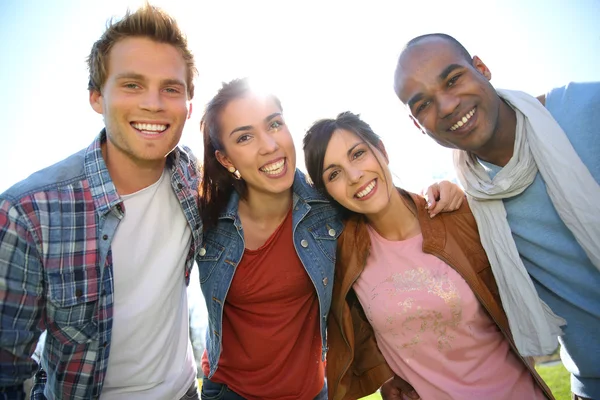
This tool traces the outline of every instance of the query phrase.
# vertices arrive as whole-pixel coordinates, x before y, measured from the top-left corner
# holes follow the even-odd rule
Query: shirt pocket
[[[336,218],[329,218],[331,219],[324,220],[310,226],[308,230],[312,235],[321,251],[331,262],[335,263],[336,257],[337,240],[343,229],[343,224]]]
[[[200,283],[202,284],[207,281],[218,264],[220,258],[225,249],[225,247],[212,240],[206,240],[202,247],[198,250],[197,263],[199,269]]]
[[[98,337],[98,325],[96,316],[99,298],[98,293],[98,284],[96,279],[86,280],[86,272],[84,268],[65,270],[48,273],[47,278],[48,285],[47,290],[48,303],[46,309],[47,328],[57,340],[64,345],[76,345],[88,343]]]

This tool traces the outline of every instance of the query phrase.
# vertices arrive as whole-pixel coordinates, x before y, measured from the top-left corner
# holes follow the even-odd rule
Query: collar
[[[316,190],[305,174],[298,169],[296,169],[292,188],[294,200],[293,199],[294,204],[299,200],[300,200],[306,203],[321,202],[328,202],[328,199],[323,194]],[[239,193],[233,191],[224,210],[220,213],[219,218],[234,218],[238,213],[238,209],[240,197]]]
[[[100,133],[85,151],[84,164],[85,174],[96,210],[100,216],[106,215],[116,206],[122,202],[122,201],[111,178],[102,154],[102,144],[106,142],[107,138],[105,128]],[[167,157],[167,167],[171,167],[175,171],[172,167],[182,161],[189,162],[189,158],[185,151],[181,151],[177,146]]]

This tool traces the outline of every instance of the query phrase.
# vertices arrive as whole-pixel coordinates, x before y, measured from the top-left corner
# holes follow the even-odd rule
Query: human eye
[[[366,151],[362,149],[359,149],[353,153],[352,157],[353,159],[357,159],[361,157],[365,154]]]
[[[140,87],[137,83],[132,82],[128,82],[123,84],[123,87],[127,89],[136,89]]]
[[[448,87],[455,85],[461,75],[462,74],[456,74],[448,80],[447,85]]]
[[[329,173],[327,178],[329,182],[330,182],[336,178],[339,174],[339,171],[337,170],[335,170],[330,173]]]
[[[427,100],[423,101],[417,105],[415,110],[415,114],[419,114],[420,112],[424,111],[431,102],[430,100]]]
[[[181,90],[178,88],[172,87],[168,87],[164,89],[167,93],[172,94],[177,94],[181,93]]]
[[[283,121],[278,120],[274,120],[269,124],[269,128],[270,130],[274,130],[276,131],[284,125],[283,122]]]
[[[249,139],[250,141],[251,136],[247,134],[242,134],[237,138],[236,143],[240,143],[247,142]]]

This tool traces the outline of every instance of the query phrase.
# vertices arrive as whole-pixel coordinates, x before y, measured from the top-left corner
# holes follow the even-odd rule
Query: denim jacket
[[[293,238],[296,251],[307,273],[315,286],[319,303],[323,360],[327,351],[326,336],[327,317],[331,303],[337,240],[343,228],[339,215],[327,199],[308,183],[304,174],[297,169],[293,185]],[[209,323],[206,335],[206,346],[210,368],[209,378],[217,371],[222,345],[222,319],[225,300],[236,269],[244,253],[243,229],[238,213],[239,195],[234,192],[225,209],[220,215],[217,226],[204,233],[204,242],[198,253],[197,261],[202,291],[206,301]]]

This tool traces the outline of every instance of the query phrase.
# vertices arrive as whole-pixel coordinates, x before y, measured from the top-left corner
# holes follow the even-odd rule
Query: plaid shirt
[[[106,373],[111,345],[113,305],[113,268],[111,252],[111,241],[124,214],[121,200],[110,177],[101,152],[101,143],[106,139],[104,130],[90,146],[55,165],[34,174],[0,196],[0,393],[21,390],[21,384],[37,370],[37,364],[30,357],[43,330],[48,331],[41,364],[47,373],[45,395],[50,399],[89,399],[99,397]],[[195,158],[187,148],[177,148],[168,156],[168,165],[171,169],[171,182],[192,231],[192,242],[182,276],[189,284],[189,274],[201,242],[201,222],[197,207],[199,175]]]

